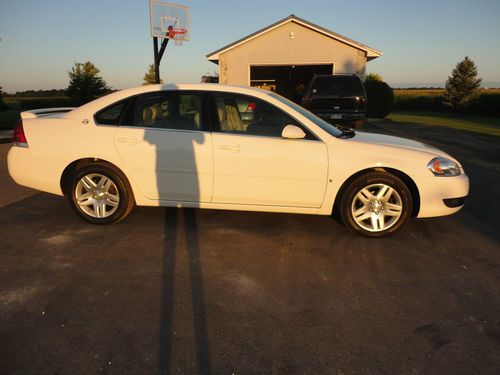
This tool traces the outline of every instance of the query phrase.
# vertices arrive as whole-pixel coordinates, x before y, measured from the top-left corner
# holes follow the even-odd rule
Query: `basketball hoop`
[[[189,8],[178,4],[167,3],[160,0],[149,0],[150,10],[150,19],[151,35],[153,38],[154,58],[155,78],[155,83],[160,83],[160,62],[170,39],[173,39],[175,46],[181,46],[184,41],[190,41],[189,24]],[[161,45],[158,44],[161,40]]]
[[[167,35],[169,39],[173,39],[174,41],[174,45],[178,46],[182,46],[185,37],[185,33],[186,35],[188,31],[187,29],[179,28],[175,28],[169,25]]]

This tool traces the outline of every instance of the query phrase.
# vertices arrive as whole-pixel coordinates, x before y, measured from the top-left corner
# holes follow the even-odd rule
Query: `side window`
[[[107,107],[102,110],[95,115],[95,119],[96,123],[106,125],[118,125],[120,121],[122,114],[126,108],[129,100],[125,100]]]
[[[153,94],[148,94],[138,97],[135,106],[133,125],[139,127],[167,129],[190,130],[198,130],[202,129],[202,99],[200,95],[194,94],[166,93],[157,93]]]
[[[252,135],[275,137],[280,137],[284,127],[289,124],[297,124],[297,122],[283,111],[261,100],[247,96],[234,94],[216,94],[215,100],[221,132],[230,133],[238,133]]]

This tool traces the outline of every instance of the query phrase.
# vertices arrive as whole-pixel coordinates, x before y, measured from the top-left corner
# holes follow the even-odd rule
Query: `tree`
[[[455,109],[460,110],[465,108],[471,104],[477,97],[478,92],[482,79],[477,77],[477,69],[475,64],[467,55],[463,60],[459,62],[453,70],[451,76],[447,78],[445,89],[445,103]]]
[[[383,82],[383,79],[381,75],[377,73],[370,73],[366,76],[365,81],[373,80],[371,81],[378,81]]]
[[[83,104],[93,100],[109,92],[110,90],[103,78],[99,76],[100,71],[94,64],[89,61],[82,63],[76,63],[68,73],[70,80],[68,88],[66,89],[68,97],[73,100],[77,104]]]
[[[143,85],[148,85],[155,84],[155,69],[154,64],[150,64],[148,70],[144,75],[143,80]],[[162,79],[160,79],[160,83],[162,84],[164,83]]]
[[[215,71],[211,73],[208,72],[204,75],[201,78],[201,83],[219,83],[219,75],[217,71]]]

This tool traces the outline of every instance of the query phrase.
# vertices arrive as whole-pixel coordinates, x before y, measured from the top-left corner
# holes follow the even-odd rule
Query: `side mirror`
[[[295,125],[286,125],[283,130],[281,134],[282,138],[291,139],[304,139],[306,135],[304,131],[302,129]]]

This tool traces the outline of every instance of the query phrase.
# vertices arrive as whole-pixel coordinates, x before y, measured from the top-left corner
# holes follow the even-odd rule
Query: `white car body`
[[[84,159],[99,159],[115,166],[128,178],[137,206],[168,206],[330,215],[340,189],[350,177],[362,171],[377,169],[395,170],[409,177],[417,187],[419,197],[418,218],[452,214],[462,207],[447,207],[442,199],[468,196],[469,180],[464,173],[451,177],[437,177],[426,167],[430,160],[440,155],[459,163],[450,156],[439,150],[414,141],[394,137],[358,132],[351,138],[344,139],[333,136],[302,114],[267,92],[259,89],[208,84],[180,84],[176,85],[151,85],[119,91],[69,111],[46,115],[47,110],[22,112],[22,123],[28,147],[13,146],[8,153],[8,172],[18,184],[62,196],[61,180],[65,169],[76,161]],[[94,122],[94,113],[129,96],[150,92],[172,90],[204,91],[237,93],[259,98],[286,112],[314,134],[319,141],[233,134],[219,132],[141,128],[129,126],[102,126]]]

